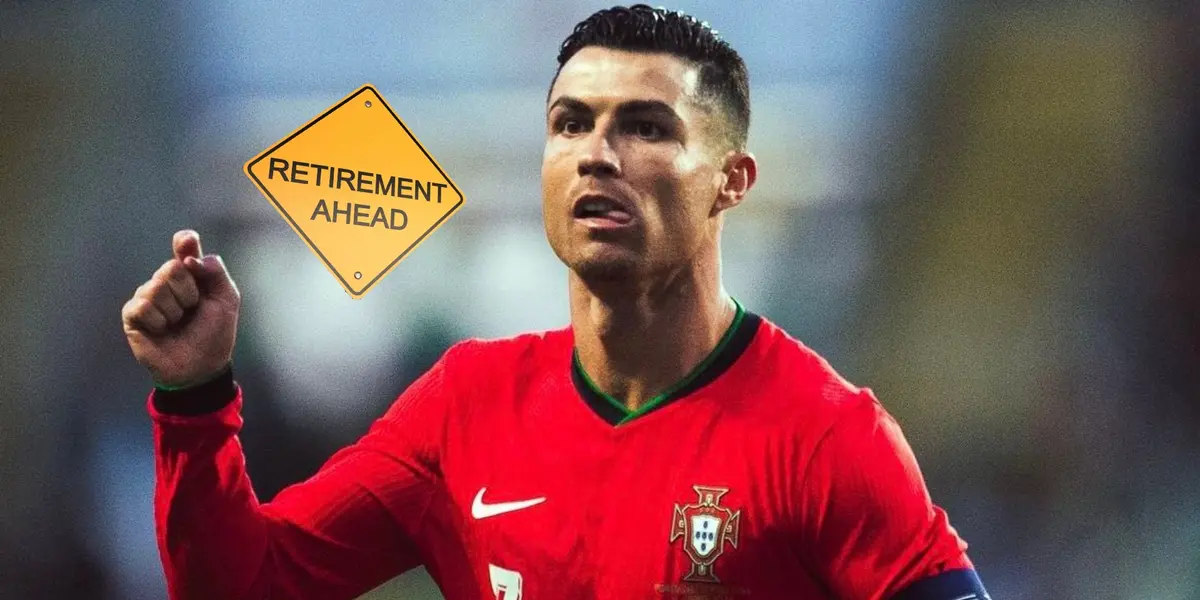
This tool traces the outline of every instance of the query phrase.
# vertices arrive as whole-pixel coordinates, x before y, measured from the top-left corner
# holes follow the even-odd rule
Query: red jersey
[[[930,498],[913,456],[897,425],[870,392],[844,381],[823,359],[767,320],[739,308],[736,320],[717,348],[689,377],[633,415],[593,386],[576,359],[571,328],[494,340],[470,340],[457,344],[405,391],[359,441],[335,454],[311,479],[285,489],[269,503],[259,503],[251,489],[238,439],[242,395],[231,374],[194,390],[150,394],[157,455],[156,518],[161,553],[171,598],[355,598],[413,566],[424,565],[447,599],[799,598],[804,599],[987,598],[958,535]]]

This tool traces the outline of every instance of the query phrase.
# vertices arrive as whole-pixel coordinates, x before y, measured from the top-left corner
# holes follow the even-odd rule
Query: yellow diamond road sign
[[[245,172],[300,237],[323,262],[352,298],[359,299],[462,206],[464,199],[460,191],[373,86],[368,83],[245,164]]]

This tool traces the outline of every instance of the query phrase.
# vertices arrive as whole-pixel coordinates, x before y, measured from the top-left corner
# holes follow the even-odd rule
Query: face
[[[674,56],[588,47],[575,54],[562,68],[549,96],[542,173],[544,223],[551,248],[568,267],[586,280],[638,278],[676,269],[712,252],[718,241],[720,212],[738,203],[754,179],[753,157],[726,151],[720,134],[722,121],[718,112],[697,99],[699,70]]]

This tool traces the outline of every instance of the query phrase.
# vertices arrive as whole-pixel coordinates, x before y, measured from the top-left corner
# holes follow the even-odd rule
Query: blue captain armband
[[[913,583],[897,594],[891,597],[890,600],[991,600],[976,572],[972,569],[956,569],[934,576],[925,578]]]

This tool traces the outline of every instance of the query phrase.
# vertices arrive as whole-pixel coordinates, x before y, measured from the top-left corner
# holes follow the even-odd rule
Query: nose
[[[619,177],[621,173],[620,161],[617,153],[610,142],[608,136],[598,127],[584,142],[584,147],[578,161],[578,176],[611,177]]]

